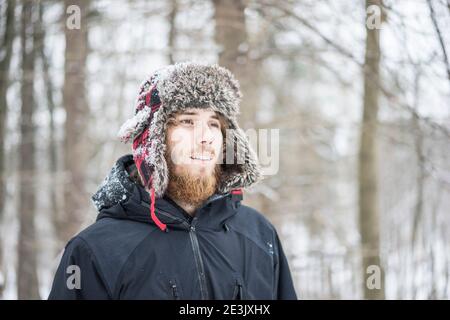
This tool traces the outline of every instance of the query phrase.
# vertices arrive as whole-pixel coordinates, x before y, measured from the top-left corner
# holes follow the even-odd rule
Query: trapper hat
[[[154,213],[154,198],[163,196],[168,185],[169,176],[168,167],[165,157],[166,126],[170,115],[191,108],[209,109],[220,114],[227,122],[226,150],[237,150],[243,154],[235,154],[233,163],[223,163],[222,168],[222,174],[220,178],[217,192],[224,194],[236,189],[248,187],[260,180],[261,174],[256,155],[252,149],[245,134],[238,124],[237,119],[241,95],[238,82],[230,71],[217,65],[207,65],[190,62],[185,62],[167,66],[156,71],[141,84],[135,105],[134,116],[123,124],[120,129],[118,135],[123,142],[132,142],[133,157],[144,187],[150,194],[152,202],[151,213],[153,220],[157,219]]]

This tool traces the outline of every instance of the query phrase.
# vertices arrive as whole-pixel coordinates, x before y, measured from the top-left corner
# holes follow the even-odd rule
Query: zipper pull
[[[195,232],[196,230],[195,224],[196,224],[197,219],[196,215],[192,220],[191,224],[190,225],[190,231]]]
[[[177,301],[179,297],[177,288],[176,284],[171,281],[170,280],[172,291],[173,296]]]

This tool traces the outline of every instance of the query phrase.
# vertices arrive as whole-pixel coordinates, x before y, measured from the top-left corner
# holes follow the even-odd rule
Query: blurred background
[[[95,221],[96,213],[90,198],[119,156],[130,152],[130,145],[121,145],[116,135],[121,124],[133,114],[134,101],[141,81],[158,67],[188,60],[219,64],[230,69],[240,81],[244,96],[240,121],[244,129],[279,129],[279,170],[244,195],[245,203],[261,211],[277,228],[287,255],[299,297],[305,299],[449,299],[450,290],[450,0],[295,0],[127,0],[73,0],[59,1],[0,0],[0,7],[0,213],[0,297],[4,299],[46,299],[65,243],[80,230]]]

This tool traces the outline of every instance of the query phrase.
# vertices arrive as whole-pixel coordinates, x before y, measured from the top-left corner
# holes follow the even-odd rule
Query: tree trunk
[[[215,32],[215,40],[220,49],[219,54],[219,65],[227,68],[236,76],[240,83],[242,89],[243,95],[241,111],[239,121],[242,127],[246,129],[256,127],[254,122],[256,111],[255,95],[254,93],[257,87],[256,81],[258,80],[256,73],[257,68],[248,57],[249,47],[249,41],[246,26],[244,10],[245,10],[245,0],[213,0],[214,8]]]
[[[20,143],[19,176],[19,221],[20,227],[18,249],[18,268],[17,272],[18,286],[18,299],[39,299],[36,256],[37,249],[34,223],[35,213],[35,192],[37,188],[34,159],[35,157],[35,128],[33,122],[33,112],[35,108],[34,93],[35,53],[35,19],[33,16],[33,9],[35,9],[33,2],[24,0],[23,3],[21,20],[22,69],[20,129],[21,134]]]
[[[49,124],[48,149],[48,153],[49,157],[48,162],[48,169],[49,173],[48,178],[49,185],[48,189],[50,201],[50,215],[55,229],[61,230],[62,225],[59,219],[61,210],[61,203],[58,190],[61,185],[61,173],[58,164],[58,148],[56,136],[56,131],[54,117],[56,107],[54,101],[53,92],[54,88],[52,79],[50,73],[49,59],[45,53],[45,32],[43,24],[44,5],[41,0],[39,3],[39,16],[37,34],[37,52],[42,62],[43,79],[45,88],[46,100],[50,118]],[[62,243],[57,246],[60,247]]]
[[[66,242],[76,234],[83,222],[89,201],[88,196],[85,191],[85,172],[87,167],[88,151],[88,146],[86,133],[89,116],[86,88],[86,64],[88,53],[88,30],[87,15],[90,1],[82,0],[65,0],[65,8],[72,5],[78,6],[81,12],[80,29],[69,29],[64,21],[66,46],[65,51],[65,73],[63,91],[63,102],[66,113],[64,145],[64,166],[65,170],[64,189],[64,209],[61,213],[60,223],[57,227],[59,237],[62,242]]]
[[[175,63],[174,53],[176,40],[177,31],[176,24],[176,18],[178,11],[178,0],[171,0],[170,3],[170,11],[168,19],[169,21],[169,26],[168,47],[168,51],[169,49],[168,56],[169,61],[170,65]]]
[[[411,241],[411,248],[414,278],[418,275],[421,262],[416,263],[415,254],[418,250],[419,244],[418,242],[420,226],[425,222],[423,218],[424,217],[425,191],[425,185],[427,176],[425,167],[426,161],[424,150],[424,133],[419,120],[415,113],[412,114],[412,128],[415,133],[414,140],[415,151],[417,162],[416,193],[416,198],[414,207],[413,222]],[[417,71],[414,79],[414,110],[418,113],[419,99],[419,91],[420,73]],[[413,297],[415,298],[417,294],[418,288],[414,286],[413,291]],[[425,234],[422,234],[422,239],[425,240]]]
[[[260,97],[259,90],[260,84],[261,60],[251,58],[250,54],[251,50],[251,45],[246,26],[245,11],[247,0],[213,0],[214,9],[215,31],[215,41],[219,48],[219,65],[228,68],[236,77],[239,80],[241,89],[243,95],[241,105],[239,120],[240,126],[245,130],[251,129],[256,131],[259,127],[256,120],[256,116],[260,102]],[[271,201],[263,193],[255,194],[247,194],[245,198],[245,204],[259,209],[272,223],[276,224],[280,221]],[[281,225],[275,225],[279,229]]]
[[[4,214],[6,186],[5,153],[6,123],[8,106],[7,103],[7,92],[9,85],[9,76],[10,64],[12,52],[12,48],[15,31],[15,0],[7,1],[5,29],[2,45],[2,51],[3,57],[0,61],[0,226],[2,223]],[[3,240],[0,234],[0,299],[2,298],[6,280],[6,274],[3,267]]]
[[[363,116],[361,130],[359,158],[359,223],[361,238],[363,286],[363,294],[365,299],[384,299],[385,295],[384,278],[384,273],[380,259],[380,220],[379,216],[377,182],[376,141],[377,117],[379,105],[379,88],[380,80],[379,76],[380,54],[380,41],[379,43],[380,32],[378,28],[370,29],[366,27],[366,48],[364,68],[364,81]],[[370,274],[368,274],[369,266],[377,266],[381,272],[379,281],[380,287],[379,289],[368,286],[367,281]],[[381,9],[381,0],[366,0],[366,7],[373,5],[378,5]]]

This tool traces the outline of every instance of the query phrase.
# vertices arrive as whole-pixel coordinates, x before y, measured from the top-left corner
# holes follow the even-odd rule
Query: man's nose
[[[213,140],[214,139],[213,134],[211,129],[207,123],[204,123],[200,125],[198,129],[198,136],[196,140],[201,144],[211,144]]]

